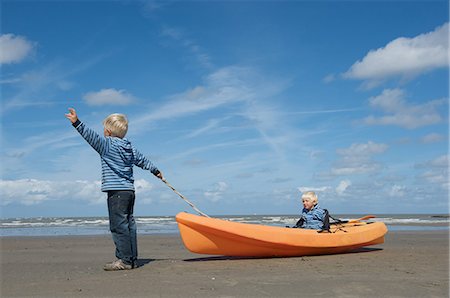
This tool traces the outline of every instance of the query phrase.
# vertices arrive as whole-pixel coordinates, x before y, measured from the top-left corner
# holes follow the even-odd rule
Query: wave
[[[73,217],[63,218],[54,217],[50,218],[24,218],[0,219],[0,236],[15,236],[32,235],[36,236],[49,235],[78,235],[109,234],[109,221],[107,217]],[[449,226],[450,221],[450,217],[446,215],[379,215],[370,221],[383,222],[390,227],[413,226],[428,228]],[[139,233],[144,234],[167,233],[178,233],[178,228],[174,216],[162,216],[146,217],[138,216],[136,219]],[[215,216],[219,218],[236,222],[277,226],[291,226],[295,224],[300,216],[296,215],[244,215],[242,216]],[[359,215],[339,215],[335,217],[345,220],[360,217]]]

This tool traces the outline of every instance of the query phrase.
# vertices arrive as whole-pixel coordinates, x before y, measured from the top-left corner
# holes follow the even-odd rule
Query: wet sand
[[[104,264],[114,260],[114,246],[109,236],[32,237],[1,237],[1,297],[215,297],[449,297],[449,235],[448,231],[403,231],[389,232],[384,244],[347,254],[288,258],[253,259],[218,257],[192,254],[185,249],[179,235],[139,235],[140,268],[128,271],[106,272],[102,269]]]

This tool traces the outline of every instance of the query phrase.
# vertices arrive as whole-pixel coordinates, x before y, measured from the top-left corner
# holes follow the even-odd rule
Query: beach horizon
[[[70,235],[74,236],[79,235],[110,235],[109,226],[109,220],[107,216],[69,217],[60,216],[62,217],[36,217],[14,218],[4,218],[0,219],[0,236],[59,236]],[[448,213],[442,214],[372,214],[376,217],[370,221],[380,221],[385,223],[390,231],[399,230],[449,230],[450,218]],[[299,215],[293,214],[266,214],[264,215],[214,215],[214,217],[231,221],[245,223],[284,227],[287,226],[293,226],[297,222]],[[135,218],[137,225],[139,234],[178,234],[178,226],[174,216],[143,216],[137,215]],[[368,214],[337,214],[333,217],[345,220],[346,219],[359,218]]]
[[[449,237],[448,230],[427,231],[390,231],[386,236],[385,243],[344,254],[283,258],[239,258],[193,254],[185,248],[179,234],[166,234],[138,235],[140,268],[126,271],[105,272],[102,265],[114,259],[114,247],[110,235],[102,235],[1,237],[1,297],[213,297],[288,297],[311,296],[354,297],[449,297]]]

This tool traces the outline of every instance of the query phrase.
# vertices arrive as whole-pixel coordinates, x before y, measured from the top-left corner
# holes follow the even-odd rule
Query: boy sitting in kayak
[[[321,208],[318,204],[318,198],[314,191],[310,191],[303,193],[302,197],[303,208],[301,217],[293,228],[298,228],[311,229],[322,230],[324,226],[325,210]]]

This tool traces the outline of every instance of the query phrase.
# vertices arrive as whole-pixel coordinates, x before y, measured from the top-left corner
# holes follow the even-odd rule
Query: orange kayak
[[[384,243],[384,236],[387,232],[387,228],[383,222],[353,222],[331,226],[331,233],[325,232],[319,233],[315,230],[299,229],[233,222],[225,220],[194,215],[182,212],[176,215],[176,219],[184,245],[192,252],[200,254],[233,256],[250,257],[286,257],[342,253],[351,251],[362,247]]]

